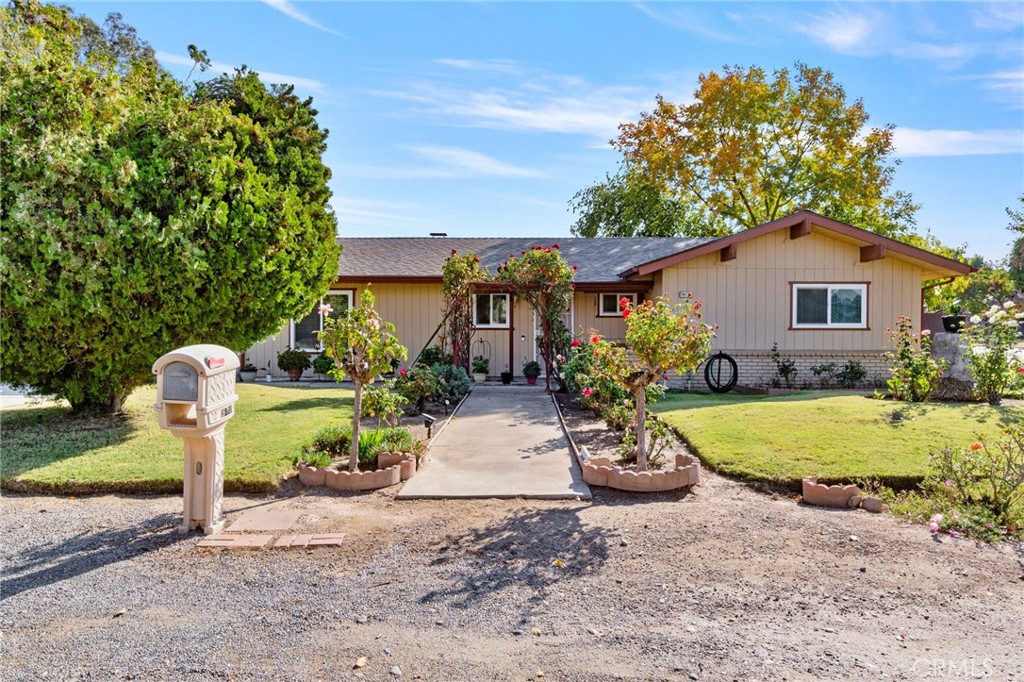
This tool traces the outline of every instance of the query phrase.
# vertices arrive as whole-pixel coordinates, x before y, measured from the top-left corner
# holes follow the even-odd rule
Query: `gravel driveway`
[[[358,496],[319,493],[278,498],[229,496],[226,507],[232,516],[247,508],[289,508],[303,511],[298,525],[309,531],[348,532],[342,548],[254,551],[200,550],[195,534],[182,538],[174,530],[181,498],[90,497],[76,499],[6,495],[3,501],[0,676],[6,680],[70,679],[226,680],[692,680],[966,679],[965,670],[998,679],[1024,679],[1021,655],[1024,583],[1021,551],[946,539],[935,542],[921,526],[907,527],[889,516],[803,507],[709,474],[695,493],[638,498],[596,488],[594,502],[462,501],[397,502],[389,492]]]

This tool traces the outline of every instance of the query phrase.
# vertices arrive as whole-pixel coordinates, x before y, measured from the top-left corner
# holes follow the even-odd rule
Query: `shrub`
[[[444,364],[449,365],[453,364],[453,355],[445,352],[440,346],[435,345],[424,349],[417,360],[417,364],[421,364],[430,367],[436,364]]]
[[[842,370],[840,370],[836,376],[838,383],[842,388],[851,389],[856,388],[866,376],[867,371],[859,361],[853,360],[849,360],[844,366]]]
[[[422,453],[425,447],[422,442],[415,438],[409,430],[404,428],[388,428],[378,430],[381,434],[380,447],[380,452],[406,452],[418,455]]]
[[[359,463],[364,465],[375,464],[378,454],[385,451],[418,453],[422,447],[409,431],[403,428],[361,429],[359,436]],[[298,460],[311,466],[324,467],[349,455],[352,437],[350,429],[344,426],[328,426],[318,431],[311,441],[304,446]]]
[[[311,367],[311,361],[307,352],[289,348],[277,354],[277,365],[279,369],[286,372],[296,370],[303,371]]]
[[[452,365],[443,365],[439,364],[432,367],[431,371],[437,381],[437,389],[432,397],[439,400],[449,398],[455,401],[459,401],[469,393],[473,384],[463,368]]]
[[[973,315],[965,332],[968,339],[967,362],[976,383],[976,392],[991,405],[998,405],[1003,395],[1009,392],[1020,369],[1024,368],[1024,351],[1013,348],[1019,334],[1019,326],[1024,318],[1024,311],[1012,301],[1007,301],[1002,306],[993,305],[982,315]]]
[[[1020,506],[1024,499],[1024,427],[1014,425],[1004,429],[997,443],[991,444],[982,439],[966,448],[945,448],[931,455],[931,472],[923,487],[930,494],[948,499],[956,507],[981,506],[989,510],[999,522],[1007,524],[1020,519],[1023,514]]]
[[[322,353],[312,360],[312,367],[314,372],[319,375],[328,375],[334,366],[334,361],[325,354],[327,353]]]
[[[395,389],[395,380],[389,380],[377,385],[372,385],[367,387],[364,394],[361,409],[363,417],[372,416],[378,417],[377,427],[380,428],[384,423],[396,428],[403,413],[403,407],[409,403],[409,399]]]
[[[351,446],[351,429],[345,426],[335,425],[321,428],[314,436],[312,440],[303,447],[303,457],[311,453],[318,453],[326,457],[331,461],[342,458],[348,454]],[[306,463],[310,461],[305,459]]]
[[[475,356],[472,361],[472,372],[475,373],[485,374],[489,373],[489,359],[483,356]]]
[[[441,386],[440,381],[430,368],[422,366],[418,366],[401,370],[395,384],[395,389],[413,405],[415,412],[422,412],[428,399],[434,397],[440,390]]]
[[[946,365],[945,360],[937,360],[930,355],[931,340],[927,329],[920,336],[912,331],[913,326],[909,317],[901,315],[897,320],[895,329],[886,329],[890,342],[895,347],[884,354],[892,374],[886,382],[891,397],[895,400],[917,402],[924,401],[936,387]]]
[[[771,352],[771,358],[776,367],[776,375],[772,380],[772,386],[776,388],[781,388],[784,384],[786,388],[790,389],[795,388],[795,378],[798,372],[795,361],[788,359],[783,360],[778,350],[778,343],[774,342]]]
[[[810,369],[813,374],[819,378],[821,388],[826,389],[831,388],[834,377],[835,378],[837,367],[835,363],[827,363],[819,365],[813,366]]]

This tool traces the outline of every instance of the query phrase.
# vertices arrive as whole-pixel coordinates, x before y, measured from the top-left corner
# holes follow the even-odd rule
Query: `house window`
[[[599,311],[598,315],[601,317],[613,316],[618,317],[622,315],[622,310],[620,303],[622,298],[628,299],[632,304],[636,304],[636,293],[601,293],[599,296]]]
[[[495,293],[493,294],[474,294],[474,326],[478,328],[506,328],[510,325],[508,319],[509,307],[509,293]]]
[[[317,333],[323,330],[323,320],[324,316],[320,314],[319,308],[322,303],[330,304],[333,309],[328,316],[336,319],[346,314],[352,306],[354,292],[350,290],[330,290],[317,304],[310,313],[300,319],[294,320],[292,324],[291,347],[296,349],[310,351],[320,350],[320,345]]]
[[[823,328],[848,329],[867,329],[867,284],[834,284],[814,283],[812,284],[793,284],[793,314],[792,327],[798,329]]]

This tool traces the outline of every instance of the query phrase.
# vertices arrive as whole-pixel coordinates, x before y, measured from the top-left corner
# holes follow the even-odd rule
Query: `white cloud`
[[[982,4],[980,3],[972,8],[972,19],[975,26],[982,29],[1011,30],[1024,23],[1024,5],[1014,1],[1008,2],[993,2]]]
[[[1024,130],[984,130],[980,131],[935,129],[926,130],[910,128],[897,127],[894,132],[894,144],[896,155],[900,157],[924,157],[978,155],[1018,154],[1024,151]]]
[[[370,227],[396,227],[405,225],[416,227],[431,225],[434,221],[424,218],[422,207],[401,203],[376,201],[355,197],[336,196],[331,199],[330,203],[338,220],[340,230],[347,230],[353,226]]]
[[[573,77],[550,76],[535,79],[507,87],[476,89],[424,81],[409,84],[399,90],[375,91],[376,95],[410,102],[419,105],[416,115],[435,117],[441,124],[495,129],[588,135],[605,141],[616,135],[620,123],[637,119],[642,110],[653,108],[654,90],[623,86],[594,86]]]
[[[982,78],[983,86],[988,89],[1009,95],[1019,100],[1020,96],[1024,93],[1024,69],[1019,70],[999,71],[988,74]]]
[[[542,171],[514,165],[475,151],[457,147],[434,145],[413,145],[404,147],[413,155],[428,162],[428,165],[397,165],[390,166],[370,165],[352,165],[344,164],[333,166],[336,175],[376,179],[450,179],[491,177],[520,178],[540,178],[546,176]]]
[[[835,51],[843,53],[855,52],[863,48],[876,32],[875,22],[865,14],[843,9],[837,9],[821,15],[810,15],[807,21],[795,24],[796,30],[810,37],[813,41],[821,43]]]
[[[522,67],[516,62],[512,60],[502,59],[490,59],[480,60],[444,58],[434,60],[437,64],[453,68],[470,71],[480,71],[511,74],[517,74],[522,73]]]
[[[293,19],[307,25],[322,31],[335,35],[342,35],[336,31],[321,24],[310,17],[300,10],[287,0],[261,0],[267,5]]]
[[[409,146],[410,151],[421,157],[438,164],[442,168],[447,168],[456,173],[464,173],[472,175],[483,175],[507,177],[539,177],[544,175],[536,170],[512,165],[478,152],[462,148],[430,145]]]
[[[317,80],[292,75],[260,70],[254,68],[264,82],[282,84],[292,84],[299,89],[320,92],[326,90],[325,84]],[[194,66],[194,61],[187,56],[158,51],[156,55],[158,61],[164,64],[170,64],[190,67]],[[209,67],[214,71],[219,72],[232,73],[237,67],[233,65],[220,62],[212,61]]]

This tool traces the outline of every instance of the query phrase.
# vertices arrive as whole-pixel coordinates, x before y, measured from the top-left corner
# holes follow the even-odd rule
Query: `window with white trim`
[[[509,293],[489,293],[487,294],[475,294],[473,298],[473,308],[474,314],[473,323],[476,328],[509,328]]]
[[[320,313],[320,305],[325,304],[330,305],[332,309],[326,316],[337,319],[345,315],[352,306],[354,292],[350,290],[331,290],[324,296],[320,300],[310,313],[303,317],[292,321],[291,340],[291,347],[299,350],[314,351],[320,350],[320,345],[317,333],[323,330],[323,326],[325,315]]]
[[[853,284],[805,283],[792,285],[792,308],[793,312],[792,327],[796,329],[867,329],[867,284]]]
[[[601,293],[599,296],[599,307],[598,316],[601,317],[613,316],[617,317],[622,315],[621,299],[625,298],[635,305],[637,294],[633,293]]]

